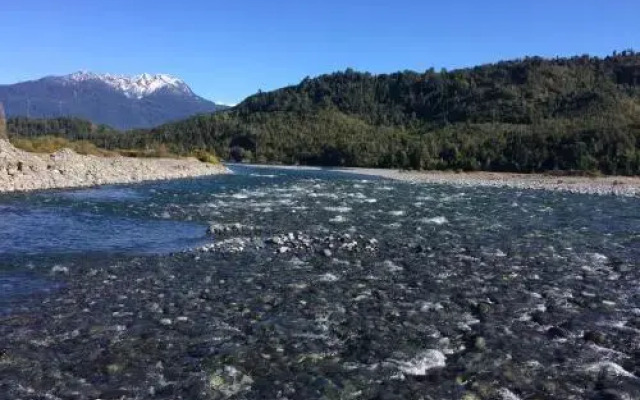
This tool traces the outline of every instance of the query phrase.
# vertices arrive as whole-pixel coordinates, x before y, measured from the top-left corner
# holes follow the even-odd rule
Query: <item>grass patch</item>
[[[216,165],[220,164],[220,161],[218,157],[214,154],[205,150],[196,150],[191,152],[186,156],[193,157],[204,163],[207,163]]]
[[[150,147],[146,147],[145,149],[122,149],[116,150],[119,154],[126,157],[141,158],[175,158],[179,157],[174,153],[170,152],[166,145],[162,144],[157,144]]]
[[[63,149],[68,148],[79,154],[106,157],[111,157],[119,155],[126,157],[139,158],[177,158],[190,157],[195,158],[202,162],[216,165],[220,164],[220,160],[214,153],[204,150],[193,150],[185,154],[180,154],[172,152],[165,144],[158,144],[142,149],[126,149],[108,150],[100,148],[90,141],[84,140],[72,141],[61,137],[51,136],[41,136],[29,138],[19,137],[14,136],[10,140],[15,147],[28,152],[51,154]]]
[[[113,156],[116,154],[107,150],[101,149],[91,142],[85,140],[75,141],[69,141],[68,139],[51,136],[39,136],[41,137],[27,138],[18,138],[14,137],[10,139],[11,142],[15,147],[25,151],[36,153],[45,153],[49,154],[54,153],[65,148],[69,148],[79,154],[85,155],[106,156]]]

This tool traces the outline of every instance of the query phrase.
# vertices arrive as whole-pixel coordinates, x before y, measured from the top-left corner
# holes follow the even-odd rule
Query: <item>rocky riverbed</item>
[[[203,163],[193,159],[146,159],[119,157],[103,157],[79,155],[68,149],[49,155],[34,154],[22,151],[11,145],[8,141],[0,139],[0,192],[26,191],[44,189],[94,186],[99,185],[132,183],[153,180],[161,180],[220,174],[228,171],[222,166]]]
[[[349,168],[342,171],[365,175],[369,175],[415,183],[442,184],[464,186],[508,187],[518,189],[563,191],[576,193],[606,195],[631,196],[640,197],[640,177],[614,176],[600,176],[596,177],[576,176],[566,176],[550,174],[525,174],[494,172],[467,172],[433,171],[407,171],[384,169]]]
[[[0,320],[0,392],[10,399],[467,399],[640,399],[640,205],[637,198],[502,188],[412,184],[323,171],[294,171],[245,169],[229,176],[135,188],[139,201],[86,196],[72,206],[80,213],[118,212],[121,217],[201,223],[203,243],[173,254],[139,256],[126,254],[21,256],[0,261],[9,268],[56,284],[49,290],[14,296]],[[45,194],[37,206],[61,207],[67,199]]]

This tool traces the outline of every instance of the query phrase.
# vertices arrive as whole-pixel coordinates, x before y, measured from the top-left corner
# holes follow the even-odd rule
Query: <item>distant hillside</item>
[[[52,76],[33,81],[24,82],[11,85],[0,85],[0,102],[4,103],[6,113],[8,117],[21,116],[35,118],[76,117],[87,119],[97,124],[105,124],[121,129],[152,127],[167,122],[181,119],[201,113],[208,113],[225,108],[194,94],[182,80],[166,75],[153,75],[145,74],[135,77],[104,75],[83,72],[79,72],[65,76]]]
[[[163,142],[180,151],[196,148],[207,148],[227,157],[263,162],[427,169],[455,169],[533,172],[559,169],[566,170],[599,171],[610,174],[640,174],[640,55],[629,50],[603,59],[585,56],[569,58],[547,59],[535,57],[452,71],[399,72],[387,75],[375,75],[350,70],[303,80],[300,84],[267,93],[258,93],[227,112],[198,116],[137,133],[114,136],[109,139],[112,146],[127,148]]]
[[[40,119],[20,117],[12,117],[7,120],[7,130],[10,136],[30,137],[45,136],[45,135],[62,137],[73,140],[89,138],[95,135],[105,133],[119,133],[117,130],[106,125],[98,125],[84,119],[72,117],[61,117],[46,119]]]

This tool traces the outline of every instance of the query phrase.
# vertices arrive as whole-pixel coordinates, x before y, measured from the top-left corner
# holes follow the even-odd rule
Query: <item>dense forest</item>
[[[266,93],[257,93],[229,111],[199,116],[151,129],[123,133],[91,125],[71,129],[61,120],[55,130],[45,126],[35,129],[30,121],[9,120],[9,131],[19,135],[52,134],[56,129],[67,137],[88,139],[105,148],[144,148],[163,143],[174,151],[186,153],[195,149],[206,149],[228,158],[275,163],[435,169],[487,170],[528,172],[552,170],[598,171],[609,174],[640,174],[640,54],[629,50],[603,58],[584,56],[569,58],[546,59],[534,57],[451,71],[400,72],[391,74],[375,75],[351,70],[305,79],[297,85]]]

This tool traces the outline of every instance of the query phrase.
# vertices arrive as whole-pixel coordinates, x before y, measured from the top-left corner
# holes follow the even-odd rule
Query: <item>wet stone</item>
[[[601,345],[605,344],[606,340],[606,336],[604,333],[597,331],[593,331],[589,330],[591,331],[586,331],[583,336],[583,339],[586,341],[591,342],[598,345]]]
[[[486,341],[483,337],[479,336],[480,337],[476,337],[474,341],[474,349],[477,351],[482,352],[486,350],[487,349],[487,345]]]
[[[566,329],[556,326],[549,328],[546,333],[548,338],[553,339],[567,338],[569,336],[569,332]]]

